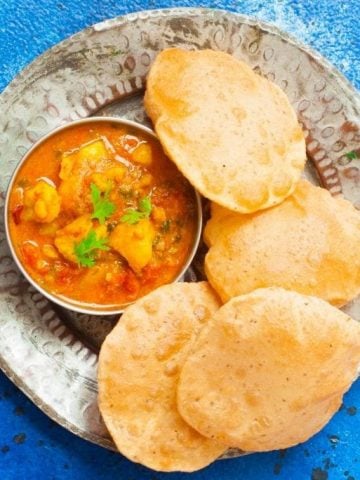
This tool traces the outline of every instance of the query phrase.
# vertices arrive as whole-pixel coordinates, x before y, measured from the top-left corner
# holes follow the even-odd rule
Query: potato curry
[[[15,178],[9,200],[9,225],[11,238],[18,257],[31,277],[48,292],[68,298],[74,302],[111,307],[117,307],[131,302],[162,284],[169,283],[178,275],[186,261],[195,239],[197,224],[196,198],[192,187],[165,155],[159,143],[156,139],[140,130],[114,122],[98,122],[75,125],[54,134],[37,147],[26,160]]]

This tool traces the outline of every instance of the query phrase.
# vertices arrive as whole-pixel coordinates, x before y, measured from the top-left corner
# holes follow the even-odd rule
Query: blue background
[[[360,0],[301,0],[257,1],[253,0],[183,1],[130,0],[123,2],[112,0],[56,0],[0,0],[0,90],[4,89],[16,74],[39,54],[66,37],[96,22],[133,11],[174,6],[199,6],[225,9],[255,16],[273,23],[319,51],[341,70],[355,86],[360,87]],[[55,424],[34,406],[0,373],[0,480],[29,480],[41,478],[48,480],[84,479],[89,480],[136,480],[140,479],[159,480],[167,478],[175,480],[189,478],[188,474],[158,474],[130,462],[121,456],[81,440]],[[307,443],[285,451],[252,455],[242,458],[217,462],[206,469],[191,476],[193,480],[254,480],[280,479],[300,480],[304,479],[321,480],[360,480],[360,380],[345,397],[343,406],[326,428]]]

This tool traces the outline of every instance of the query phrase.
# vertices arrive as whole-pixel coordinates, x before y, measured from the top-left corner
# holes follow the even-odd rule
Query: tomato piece
[[[142,282],[145,284],[152,284],[157,279],[161,276],[161,270],[164,268],[160,266],[148,265],[142,269]]]
[[[126,277],[126,272],[123,272],[119,273],[109,273],[105,275],[106,284],[107,288],[114,289],[120,288],[122,287]]]
[[[22,247],[22,251],[24,262],[33,269],[41,274],[48,273],[50,269],[50,265],[48,261],[44,259],[39,246],[36,244],[28,242],[25,242]]]
[[[134,271],[128,270],[125,277],[123,285],[124,290],[132,297],[136,297],[139,291],[140,287],[140,283],[139,281],[133,272]]]
[[[54,269],[55,267],[57,281],[62,284],[69,284],[73,279],[79,273],[79,269],[73,267],[68,264],[63,262],[58,261],[54,263]]]
[[[33,268],[36,268],[37,263],[40,258],[40,253],[39,246],[36,244],[28,242],[26,242],[22,245],[21,249],[24,260],[24,263],[28,265]]]
[[[49,272],[50,270],[50,265],[47,261],[43,259],[39,259],[36,263],[35,268],[39,273],[44,274]]]
[[[18,225],[20,224],[21,220],[21,215],[24,207],[22,204],[18,204],[12,211],[12,216],[15,224]]]

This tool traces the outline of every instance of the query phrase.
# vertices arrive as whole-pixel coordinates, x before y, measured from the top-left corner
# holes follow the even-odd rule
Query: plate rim
[[[132,12],[103,20],[88,26],[74,33],[55,44],[50,47],[37,56],[15,75],[0,93],[0,101],[3,102],[3,97],[11,94],[12,89],[15,89],[25,76],[27,72],[42,61],[43,57],[48,55],[52,52],[56,53],[56,49],[64,46],[81,36],[93,30],[98,31],[107,30],[125,23],[135,21],[143,15],[147,17],[155,17],[176,14],[187,16],[210,15],[221,15],[225,17],[232,16],[244,23],[253,26],[258,26],[263,30],[271,34],[277,35],[289,42],[313,57],[328,70],[332,70],[336,72],[336,83],[342,83],[342,88],[346,90],[348,98],[351,103],[355,103],[360,115],[360,92],[341,71],[324,56],[316,50],[296,39],[296,37],[272,23],[261,20],[254,16],[242,14],[228,10],[212,8],[174,7],[169,8],[149,9]]]
[[[226,18],[233,18],[240,23],[257,27],[270,34],[278,36],[310,56],[328,72],[335,72],[336,76],[330,80],[340,87],[349,102],[360,117],[360,92],[333,64],[317,51],[299,41],[292,35],[271,23],[260,20],[255,17],[234,12],[230,10],[207,8],[181,7],[165,8],[142,10],[106,19],[84,28],[65,38],[44,51],[19,71],[0,93],[0,104],[4,104],[6,100],[22,82],[31,70],[41,64],[44,57],[56,53],[56,48],[66,49],[67,45],[80,37],[89,35],[91,32],[108,30],[126,23],[134,22],[143,18],[177,15],[186,17],[199,16],[220,16]],[[11,368],[0,351],[0,369],[31,401],[38,408],[57,424],[79,437],[92,443],[110,450],[118,451],[113,443],[103,437],[80,428],[68,421],[66,417],[57,413],[53,407],[45,403]]]

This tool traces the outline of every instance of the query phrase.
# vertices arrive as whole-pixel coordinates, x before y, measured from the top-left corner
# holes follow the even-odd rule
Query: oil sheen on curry
[[[171,282],[180,272],[194,243],[197,225],[196,199],[192,187],[165,155],[158,141],[150,135],[129,126],[108,122],[95,122],[70,127],[51,136],[32,152],[16,176],[10,196],[9,211],[10,236],[18,257],[31,277],[43,288],[50,293],[67,298],[76,303],[115,308],[133,301],[162,284]]]

